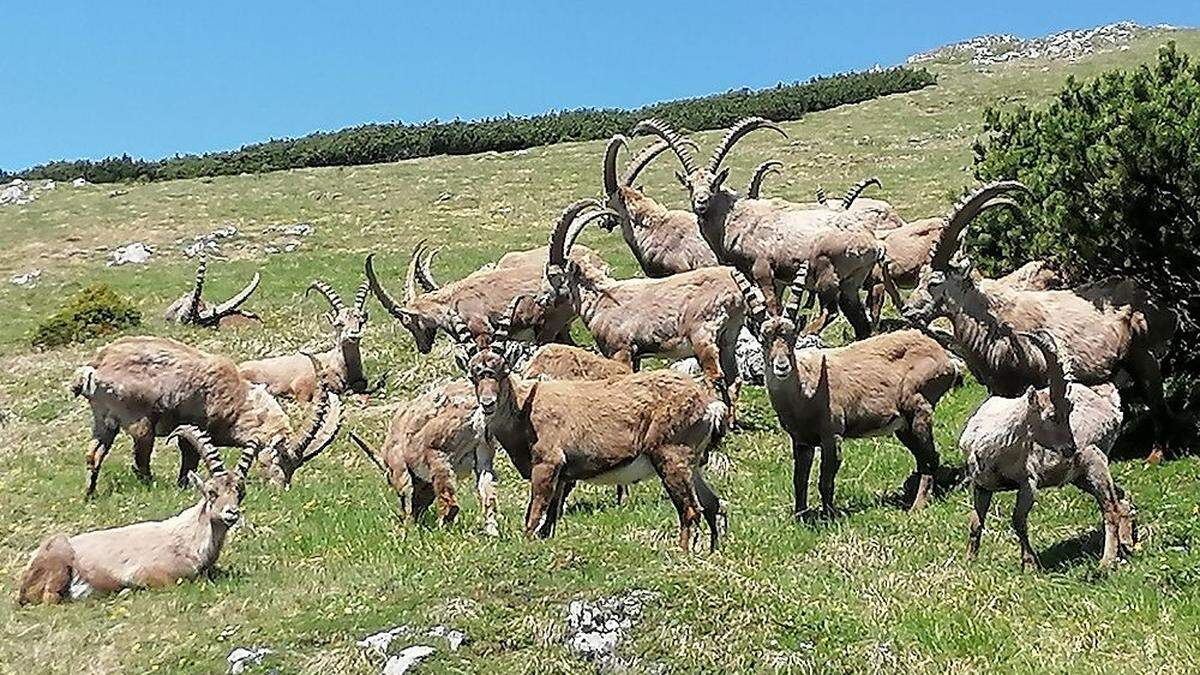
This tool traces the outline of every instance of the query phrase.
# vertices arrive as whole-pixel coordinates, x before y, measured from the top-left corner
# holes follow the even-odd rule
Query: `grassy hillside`
[[[888,438],[846,442],[837,496],[849,513],[830,523],[798,526],[790,517],[790,453],[762,391],[752,388],[742,414],[753,426],[725,442],[729,465],[711,473],[715,489],[731,504],[731,530],[720,553],[683,556],[674,549],[675,514],[657,484],[638,485],[629,504],[616,508],[610,491],[581,487],[554,540],[531,543],[519,534],[526,487],[501,455],[501,538],[484,538],[469,485],[459,488],[465,509],[449,531],[396,525],[390,492],[348,441],[340,440],[281,493],[254,480],[243,506],[248,522],[230,535],[217,578],[162,591],[130,593],[68,607],[19,609],[0,602],[0,672],[219,672],[232,647],[264,646],[274,650],[257,672],[378,672],[380,664],[353,645],[366,634],[404,624],[420,633],[437,624],[466,631],[471,641],[456,653],[441,650],[422,666],[431,671],[576,671],[583,666],[563,645],[567,603],[643,588],[657,593],[620,650],[636,670],[953,671],[1195,671],[1200,665],[1200,555],[1192,550],[1200,525],[1195,496],[1200,460],[1190,458],[1152,467],[1133,461],[1114,465],[1114,476],[1135,495],[1145,538],[1135,560],[1107,576],[1095,572],[1098,518],[1093,502],[1073,490],[1045,491],[1032,518],[1032,534],[1049,571],[1023,575],[1007,521],[1012,495],[998,497],[979,562],[964,560],[967,496],[958,490],[920,514],[904,514],[885,499],[913,469],[910,455]],[[571,199],[600,192],[600,142],[478,156],[441,157],[384,165],[303,170],[124,187],[59,185],[25,206],[0,206],[0,360],[0,510],[0,576],[12,589],[30,551],[46,533],[110,526],[173,513],[195,500],[172,486],[177,452],[161,445],[153,463],[158,484],[142,486],[130,472],[130,443],[121,436],[102,473],[97,500],[82,501],[89,412],[62,384],[101,342],[45,353],[31,352],[27,335],[71,292],[99,280],[132,297],[147,318],[145,329],[240,358],[324,342],[320,302],[301,297],[308,280],[320,276],[348,295],[360,280],[364,254],[377,251],[380,271],[399,289],[408,252],[420,237],[445,247],[434,269],[441,280],[458,278],[504,251],[541,245],[555,216]],[[808,116],[786,126],[789,143],[767,133],[745,139],[730,159],[738,184],[765,158],[781,159],[786,169],[765,191],[807,200],[820,182],[832,193],[869,174],[882,178],[886,196],[909,218],[941,213],[969,177],[970,146],[986,104],[1044,100],[1071,74],[1083,77],[1148,61],[1165,36],[1151,34],[1120,50],[1069,63],[1033,59],[994,66],[938,65],[939,86]],[[232,293],[257,268],[263,285],[248,307],[265,316],[266,330],[222,334],[166,326],[160,311],[188,288],[194,267],[179,242],[228,224],[241,233],[223,246],[231,261],[210,265],[209,294]],[[392,372],[387,396],[347,401],[347,428],[378,441],[395,404],[453,372],[443,341],[432,358],[417,357],[407,333],[374,304],[365,344],[368,373]],[[937,440],[945,462],[961,465],[952,443],[983,392],[973,385],[958,390],[938,408]],[[584,237],[626,276],[637,269],[619,236],[593,231]],[[133,241],[153,244],[158,251],[146,266],[105,267],[106,251]],[[644,177],[649,192],[672,204],[684,201],[663,160]],[[293,252],[267,253],[291,240],[281,229],[302,221],[316,228]],[[1200,54],[1200,32],[1174,32],[1179,48]],[[10,275],[43,269],[32,289],[5,283]],[[720,138],[717,132],[695,136],[706,150]]]

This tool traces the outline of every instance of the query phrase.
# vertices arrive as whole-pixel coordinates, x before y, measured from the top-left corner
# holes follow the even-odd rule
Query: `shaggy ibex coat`
[[[321,281],[314,281],[308,289],[319,291],[329,303],[331,310],[326,316],[336,335],[335,343],[330,349],[310,355],[302,353],[246,361],[239,364],[239,371],[251,382],[264,385],[272,395],[292,398],[299,401],[310,402],[318,390],[318,374],[323,379],[328,389],[336,393],[368,393],[368,383],[363,371],[360,345],[367,320],[365,305],[369,289],[366,283],[360,286],[352,305],[347,306],[333,288]],[[319,373],[314,367],[313,356],[320,369]]]
[[[633,184],[640,172],[658,155],[670,147],[663,141],[646,148],[632,158],[619,181],[617,174],[617,158],[619,150],[626,145],[625,137],[618,135],[611,138],[605,154],[603,169],[604,186],[609,208],[617,215],[602,222],[601,226],[609,230],[619,224],[624,238],[646,276],[652,278],[663,277],[705,267],[713,267],[719,264],[714,253],[700,233],[697,217],[689,210],[669,210],[645,194]]]
[[[799,312],[802,283],[799,279],[782,314],[771,313],[754,295],[746,294],[754,318],[750,322],[759,326],[766,364],[765,387],[781,424],[792,440],[793,462],[794,514],[799,517],[808,513],[808,479],[816,446],[821,448],[819,488],[824,513],[833,512],[835,478],[841,463],[840,439],[893,433],[914,455],[920,480],[912,509],[926,505],[939,462],[933,436],[934,409],[942,396],[952,387],[957,372],[947,353],[935,340],[914,329],[884,334],[833,349],[795,349],[802,322]]]
[[[18,604],[41,603],[51,604],[114,592],[126,588],[146,588],[170,586],[183,579],[192,579],[208,572],[216,563],[229,528],[238,522],[246,475],[254,460],[254,448],[244,450],[234,472],[227,472],[218,453],[205,434],[194,427],[182,426],[171,434],[205,459],[211,477],[203,480],[194,472],[189,472],[188,480],[200,493],[201,501],[171,518],[68,536],[60,534],[47,538],[34,553],[23,575],[18,595]]]
[[[1021,291],[993,282],[987,283],[972,271],[969,259],[958,253],[960,238],[968,224],[993,195],[1003,192],[1024,192],[1028,189],[1013,180],[986,185],[968,197],[944,231],[929,264],[922,268],[919,284],[905,303],[904,314],[911,321],[923,326],[939,315],[950,319],[958,349],[973,374],[992,394],[1009,397],[1021,396],[1029,386],[1040,388],[1048,385],[1047,365],[1040,352],[1029,349],[1027,341],[1018,338],[1017,332],[1047,331],[1055,339],[1064,357],[1071,362],[1074,379],[1085,386],[1112,382],[1119,372],[1128,372],[1138,384],[1153,410],[1160,438],[1171,418],[1163,397],[1162,378],[1158,363],[1176,329],[1176,318],[1172,311],[1156,306],[1145,291],[1130,279],[1113,277],[1065,291]]]
[[[1119,552],[1131,554],[1136,534],[1132,506],[1122,489],[1113,482],[1106,459],[1122,423],[1121,401],[1115,387],[1110,384],[1087,386],[1069,381],[1050,333],[1021,334],[1041,352],[1049,370],[1049,387],[1040,390],[1030,386],[1021,396],[1010,398],[994,396],[985,400],[967,421],[958,443],[965,457],[969,481],[973,490],[974,509],[970,520],[969,555],[976,556],[993,492],[1016,489],[1018,493],[1012,520],[1020,545],[1023,566],[1037,566],[1037,558],[1028,538],[1028,516],[1039,488],[1072,484],[1094,496],[1100,509],[1106,535],[1100,567],[1111,567]]]
[[[135,471],[144,479],[150,479],[150,460],[156,436],[166,436],[180,424],[192,424],[204,430],[220,446],[261,449],[271,482],[286,487],[297,469],[324,449],[336,434],[341,405],[336,396],[321,391],[312,428],[297,441],[290,441],[291,425],[281,406],[262,386],[255,385],[241,375],[232,359],[203,352],[172,339],[156,337],[127,337],[100,348],[88,365],[77,370],[71,392],[87,399],[93,412],[92,445],[87,453],[88,475],[86,494],[93,495],[101,466],[121,428],[133,438]],[[181,458],[179,484],[186,485],[187,475],[197,467],[200,458],[191,444],[180,441]]]
[[[216,328],[226,328],[261,324],[259,317],[253,313],[238,308],[250,298],[261,280],[257,271],[250,282],[240,292],[223,303],[213,304],[203,299],[202,292],[205,280],[207,263],[205,254],[201,254],[192,291],[182,296],[169,306],[164,315],[164,319],[169,322]]]
[[[526,521],[527,534],[545,537],[552,535],[568,486],[579,480],[605,485],[627,485],[658,474],[680,518],[679,544],[690,551],[693,529],[702,513],[710,529],[710,547],[715,549],[718,541],[717,521],[722,504],[703,479],[702,470],[710,450],[723,434],[726,408],[710,391],[688,377],[665,369],[596,381],[530,381],[511,372],[501,354],[509,329],[503,324],[482,348],[464,327],[459,330],[458,342],[466,351],[465,367],[486,420],[488,432],[501,443],[522,476],[532,481]]]

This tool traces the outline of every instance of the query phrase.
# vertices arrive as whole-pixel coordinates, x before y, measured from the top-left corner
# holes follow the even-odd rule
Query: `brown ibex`
[[[726,407],[706,387],[683,375],[666,369],[595,381],[530,381],[512,372],[501,353],[510,328],[503,322],[482,346],[463,324],[457,330],[457,340],[466,352],[461,362],[472,383],[489,432],[507,452],[520,474],[532,482],[525,527],[527,535],[551,536],[568,489],[578,480],[605,485],[627,485],[658,474],[677,510],[680,519],[679,544],[690,551],[693,529],[702,514],[710,528],[710,549],[718,544],[718,519],[723,505],[702,477],[702,468],[725,429]]]
[[[246,476],[254,460],[255,447],[244,449],[233,473],[227,471],[216,449],[206,435],[197,428],[184,425],[170,434],[204,458],[211,477],[203,480],[193,471],[186,477],[200,494],[200,502],[170,518],[68,536],[59,534],[46,539],[34,553],[23,575],[18,595],[18,604],[42,603],[51,604],[119,591],[125,588],[147,588],[171,586],[184,579],[192,579],[209,572],[215,564],[223,546],[227,531],[240,520],[240,503],[244,496]]]
[[[663,121],[654,119],[640,121],[634,131],[653,133],[669,144],[682,165],[684,171],[675,175],[689,193],[693,211],[698,217],[702,234],[722,263],[735,267],[758,285],[772,311],[778,312],[780,297],[801,266],[812,263],[814,252],[821,258],[846,254],[827,267],[830,273],[814,273],[812,283],[823,284],[817,291],[827,317],[840,308],[851,323],[857,336],[865,337],[871,330],[859,293],[867,276],[876,264],[878,247],[864,238],[883,226],[879,213],[870,209],[835,210],[816,205],[793,204],[779,199],[746,199],[724,184],[730,169],[720,167],[731,148],[744,136],[758,129],[770,129],[787,136],[774,122],[758,117],[741,119],[730,129],[713,153],[707,167],[698,167],[683,139]],[[841,243],[830,241],[840,233],[856,241]],[[824,252],[814,251],[820,240]],[[870,246],[859,245],[861,239]]]
[[[972,486],[974,508],[970,519],[969,556],[977,555],[986,517],[994,492],[1016,489],[1018,494],[1012,520],[1021,548],[1023,566],[1037,567],[1037,558],[1028,536],[1028,516],[1039,488],[1060,486],[1070,483],[1095,497],[1104,523],[1105,540],[1100,567],[1110,568],[1119,553],[1131,554],[1135,543],[1136,529],[1132,505],[1123,490],[1113,482],[1106,459],[1123,421],[1120,398],[1112,384],[1088,386],[1069,381],[1069,365],[1061,360],[1053,336],[1047,332],[1020,335],[1033,343],[1047,365],[1049,387],[1040,390],[1030,386],[1021,396],[1010,398],[994,396],[984,401],[966,422],[958,444],[965,457],[969,482]]]
[[[256,289],[260,281],[260,275],[256,272],[250,282],[240,292],[223,303],[213,304],[203,300],[202,293],[205,280],[207,263],[205,254],[201,254],[192,291],[184,295],[171,304],[164,314],[164,318],[167,322],[196,325],[213,328],[225,328],[262,324],[256,314],[238,308],[246,302]]]
[[[824,513],[833,513],[835,476],[841,464],[840,439],[891,433],[914,454],[920,478],[912,509],[922,508],[928,501],[939,461],[933,435],[934,410],[939,400],[953,385],[957,373],[947,353],[935,340],[914,329],[884,334],[833,349],[795,349],[802,324],[799,301],[804,280],[797,278],[791,297],[779,315],[762,306],[757,295],[747,293],[753,324],[758,324],[766,363],[764,383],[781,425],[792,440],[794,512],[797,518],[807,515],[808,478],[817,445],[821,450],[819,490]]]
[[[428,268],[428,259],[421,260],[423,241],[414,250],[409,264],[403,303],[397,302],[380,284],[373,266],[373,254],[368,255],[365,266],[367,279],[371,289],[385,309],[413,335],[418,351],[426,355],[432,348],[437,331],[449,331],[448,314],[452,308],[457,308],[474,331],[482,333],[503,314],[512,298],[522,296],[529,298],[518,315],[518,337],[538,342],[569,341],[569,325],[574,316],[569,306],[543,307],[534,300],[541,288],[547,253],[546,248],[507,254],[498,264],[478,270],[464,278],[423,293],[418,293],[418,286],[432,281]],[[573,258],[584,260],[602,269],[607,269],[606,263],[590,249],[580,246],[574,251]]]
[[[370,393],[367,380],[363,371],[360,345],[368,316],[364,307],[370,287],[365,283],[360,284],[352,305],[347,306],[332,287],[319,280],[312,283],[306,292],[316,289],[329,301],[331,311],[325,316],[336,333],[336,341],[331,349],[311,354],[320,366],[320,372],[328,389],[336,393]],[[246,361],[238,365],[243,376],[254,383],[264,385],[272,395],[292,398],[299,401],[310,402],[318,389],[318,372],[311,357],[306,352]]]
[[[618,181],[617,158],[619,150],[626,145],[626,139],[618,134],[609,141],[604,158],[603,179],[609,207],[617,215],[600,222],[601,227],[610,230],[619,224],[624,238],[646,276],[654,278],[667,276],[700,268],[718,266],[716,256],[701,235],[695,214],[688,210],[669,210],[645,194],[633,184],[640,172],[657,156],[670,147],[664,142],[659,142],[644,149],[632,158]]]
[[[659,355],[675,358],[695,356],[712,386],[723,394],[732,411],[740,380],[736,359],[737,338],[744,319],[744,305],[734,276],[738,272],[726,267],[706,267],[656,279],[636,279],[614,280],[586,259],[580,260],[569,258],[571,244],[590,220],[612,212],[600,211],[578,219],[561,218],[552,234],[546,276],[550,287],[545,302],[558,302],[557,298],[567,298],[594,338],[601,353],[637,369],[643,356]],[[579,200],[568,211],[576,212],[584,207],[601,208],[596,200]]]
[[[336,434],[341,404],[335,395],[321,391],[312,428],[297,441],[290,441],[290,421],[279,403],[262,386],[253,384],[240,374],[235,363],[226,357],[209,354],[172,339],[146,336],[122,338],[99,349],[88,365],[77,369],[71,392],[88,400],[93,415],[92,444],[86,456],[88,467],[87,496],[93,495],[101,465],[122,428],[133,438],[135,471],[144,481],[150,478],[150,460],[156,436],[166,436],[180,424],[191,424],[205,430],[220,446],[260,448],[271,482],[287,487],[295,471],[325,448]],[[188,473],[195,470],[200,459],[191,444],[180,441],[179,485],[186,486]]]
[[[959,352],[976,378],[995,396],[1018,397],[1030,386],[1041,388],[1048,385],[1046,362],[1039,351],[1028,349],[1027,342],[1018,338],[1017,332],[1048,331],[1072,365],[1075,380],[1086,386],[1112,382],[1120,371],[1130,373],[1149,402],[1160,441],[1172,419],[1165,403],[1159,361],[1176,329],[1176,317],[1171,311],[1157,306],[1132,279],[1113,277],[1069,290],[1045,291],[1019,291],[1002,284],[985,282],[973,271],[969,259],[960,251],[960,240],[970,222],[994,194],[1029,192],[1017,181],[1001,181],[984,186],[965,198],[944,230],[929,263],[922,268],[918,285],[905,303],[904,316],[912,322],[923,326],[939,315],[950,319]]]

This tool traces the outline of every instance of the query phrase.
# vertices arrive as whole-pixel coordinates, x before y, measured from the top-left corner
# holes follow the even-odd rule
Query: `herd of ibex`
[[[552,226],[546,247],[512,253],[456,282],[438,284],[430,267],[438,250],[421,243],[411,253],[400,301],[384,290],[371,255],[365,259],[365,280],[350,304],[320,279],[310,284],[329,304],[330,348],[238,363],[164,337],[125,337],[104,346],[76,374],[71,389],[93,412],[85,494],[94,496],[102,462],[122,429],[132,438],[136,473],[147,480],[155,438],[175,440],[180,451],[179,485],[198,488],[201,502],[166,520],[48,539],[34,553],[19,590],[20,602],[57,602],[129,587],[163,586],[207,572],[217,560],[227,529],[237,522],[248,474],[257,462],[270,482],[283,488],[336,437],[341,425],[341,394],[371,392],[360,349],[371,295],[411,333],[419,353],[430,353],[439,332],[451,337],[464,378],[440,384],[397,409],[380,446],[350,433],[396,494],[403,517],[417,519],[433,505],[442,524],[458,514],[455,480],[473,475],[485,533],[499,533],[494,457],[501,448],[530,487],[524,530],[529,536],[551,537],[577,481],[617,487],[619,497],[629,485],[657,475],[679,515],[678,545],[690,552],[702,518],[716,550],[728,507],[704,479],[705,466],[724,435],[737,430],[736,411],[742,379],[735,349],[740,332],[749,331],[761,345],[763,387],[792,446],[794,517],[834,514],[841,439],[891,433],[914,454],[916,483],[909,507],[917,510],[932,500],[940,460],[933,433],[936,406],[959,379],[961,362],[991,394],[969,419],[960,439],[973,498],[968,551],[976,553],[993,491],[1018,491],[1014,521],[1024,565],[1038,564],[1025,525],[1038,488],[1072,483],[1096,497],[1105,523],[1102,567],[1131,552],[1136,532],[1131,496],[1113,483],[1106,458],[1124,419],[1119,389],[1134,384],[1152,411],[1160,445],[1174,421],[1164,401],[1159,364],[1177,321],[1132,280],[1114,277],[1071,288],[1039,260],[996,280],[973,271],[963,246],[971,221],[990,207],[1017,208],[1029,191],[1015,180],[986,184],[966,196],[945,216],[905,222],[889,202],[859,197],[876,179],[860,181],[839,201],[796,202],[762,196],[765,178],[785,167],[773,159],[756,167],[744,196],[730,187],[725,160],[741,138],[759,129],[786,135],[774,122],[753,116],[734,123],[703,166],[692,157],[699,148],[661,119],[642,120],[632,132],[656,137],[618,173],[618,159],[630,139],[614,136],[602,157],[602,198],[576,200]],[[201,259],[193,288],[167,309],[166,320],[215,329],[261,322],[242,308],[258,285],[259,274],[235,297],[217,305],[201,297],[208,263]],[[666,152],[676,157],[690,209],[669,210],[635,183],[649,163]],[[619,229],[646,278],[614,279],[606,260],[577,241],[592,221],[607,231]],[[839,348],[822,348],[817,336],[839,314],[845,314],[856,340]],[[646,357],[697,359],[699,378],[669,368],[642,370]],[[280,398],[311,407],[311,422],[298,434]],[[880,334],[880,317],[890,296],[906,326]],[[810,511],[808,478],[818,448],[820,509]],[[598,351],[574,346],[570,328],[578,317]],[[236,471],[225,471],[217,446],[242,448]],[[929,326],[942,316],[952,331]],[[202,458],[211,478],[196,475]]]

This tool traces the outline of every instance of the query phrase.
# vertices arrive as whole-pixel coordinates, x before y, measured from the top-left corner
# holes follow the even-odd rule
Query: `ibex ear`
[[[679,183],[686,189],[690,189],[689,181],[686,175],[678,171],[675,171],[674,174]]]
[[[203,479],[196,471],[188,471],[187,477],[189,484],[198,491],[203,492]]]
[[[720,171],[714,179],[712,183],[712,190],[716,190],[720,188],[729,175],[730,171],[730,167],[726,167]]]

